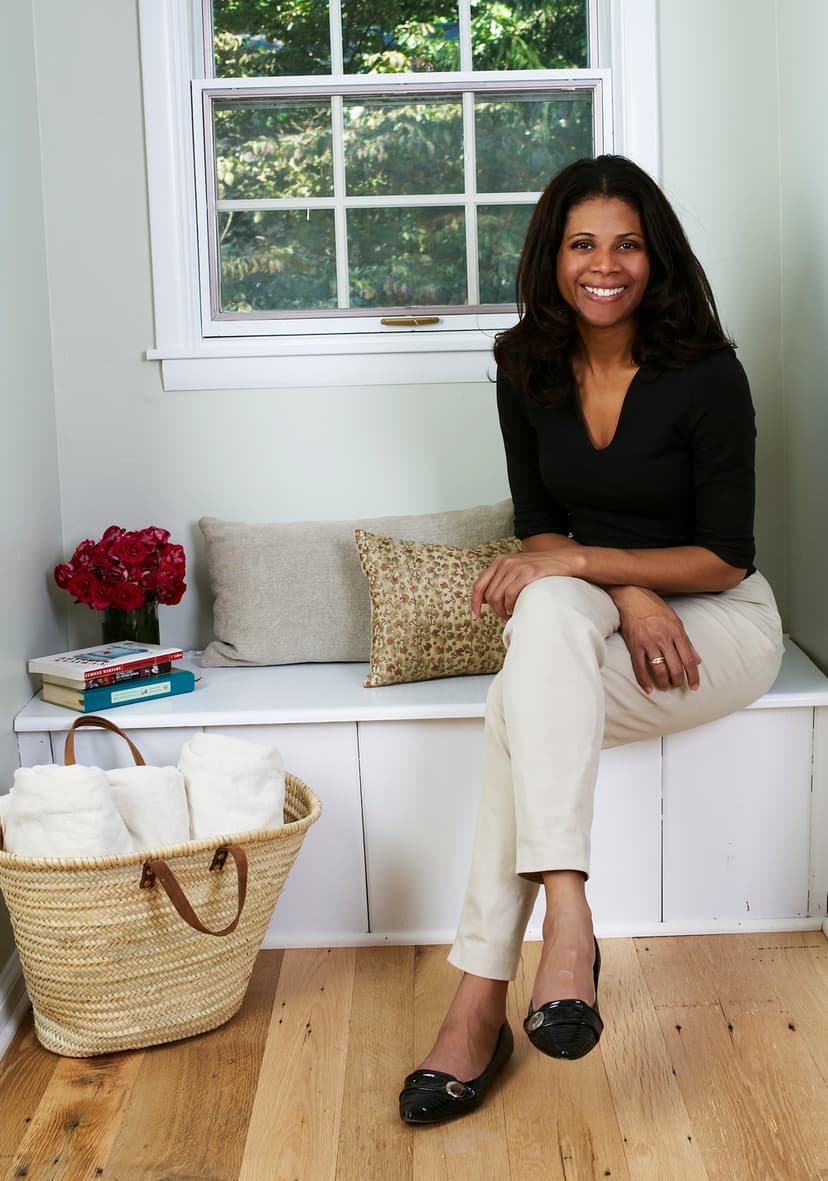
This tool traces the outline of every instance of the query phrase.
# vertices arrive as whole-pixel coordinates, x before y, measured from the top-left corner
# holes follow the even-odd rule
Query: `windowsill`
[[[343,337],[241,338],[204,341],[191,348],[157,348],[146,351],[146,360],[160,361],[164,390],[215,390],[249,388],[292,388],[338,386],[474,383],[488,382],[494,379],[495,368],[492,356],[493,333],[465,332],[435,334],[429,339],[413,330],[393,334],[393,340],[384,334]]]

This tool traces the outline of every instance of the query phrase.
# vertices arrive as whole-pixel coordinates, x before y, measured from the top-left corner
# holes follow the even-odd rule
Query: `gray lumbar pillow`
[[[467,548],[512,533],[513,507],[509,499],[490,505],[416,516],[397,516],[360,520],[256,524],[224,521],[206,516],[198,522],[205,540],[207,565],[214,598],[214,636],[202,657],[204,665],[268,665],[313,662],[368,662],[371,648],[370,594],[354,541],[355,528],[404,540],[432,542]]]

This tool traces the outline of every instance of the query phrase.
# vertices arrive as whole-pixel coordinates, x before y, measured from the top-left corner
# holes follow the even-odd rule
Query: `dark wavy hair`
[[[675,213],[657,184],[637,165],[622,156],[606,155],[575,161],[553,177],[534,209],[518,266],[515,289],[520,319],[515,326],[497,335],[493,357],[506,377],[535,401],[560,404],[575,390],[570,358],[577,341],[576,316],[560,294],[556,278],[556,263],[569,210],[585,200],[597,197],[618,198],[636,210],[640,218],[650,262],[650,276],[644,297],[638,308],[632,359],[638,364],[660,368],[679,367],[732,344],[719,319],[710,285]]]

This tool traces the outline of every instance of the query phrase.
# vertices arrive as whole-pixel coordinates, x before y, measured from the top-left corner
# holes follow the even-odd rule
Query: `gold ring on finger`
[[[648,663],[649,662],[652,666],[659,665],[666,663],[666,657],[661,655],[654,658],[649,659]]]

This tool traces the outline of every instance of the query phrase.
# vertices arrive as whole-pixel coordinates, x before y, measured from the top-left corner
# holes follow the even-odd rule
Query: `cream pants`
[[[542,871],[565,869],[588,873],[594,790],[601,748],[685,730],[737,711],[767,692],[779,670],[783,648],[780,620],[772,592],[762,575],[756,572],[733,590],[668,597],[701,659],[699,690],[673,689],[645,694],[636,681],[614,603],[605,591],[580,579],[548,576],[524,587],[504,631],[506,654],[502,671],[494,678],[487,700],[484,777],[470,876],[457,935],[448,960],[463,971],[492,979],[512,980]]]

